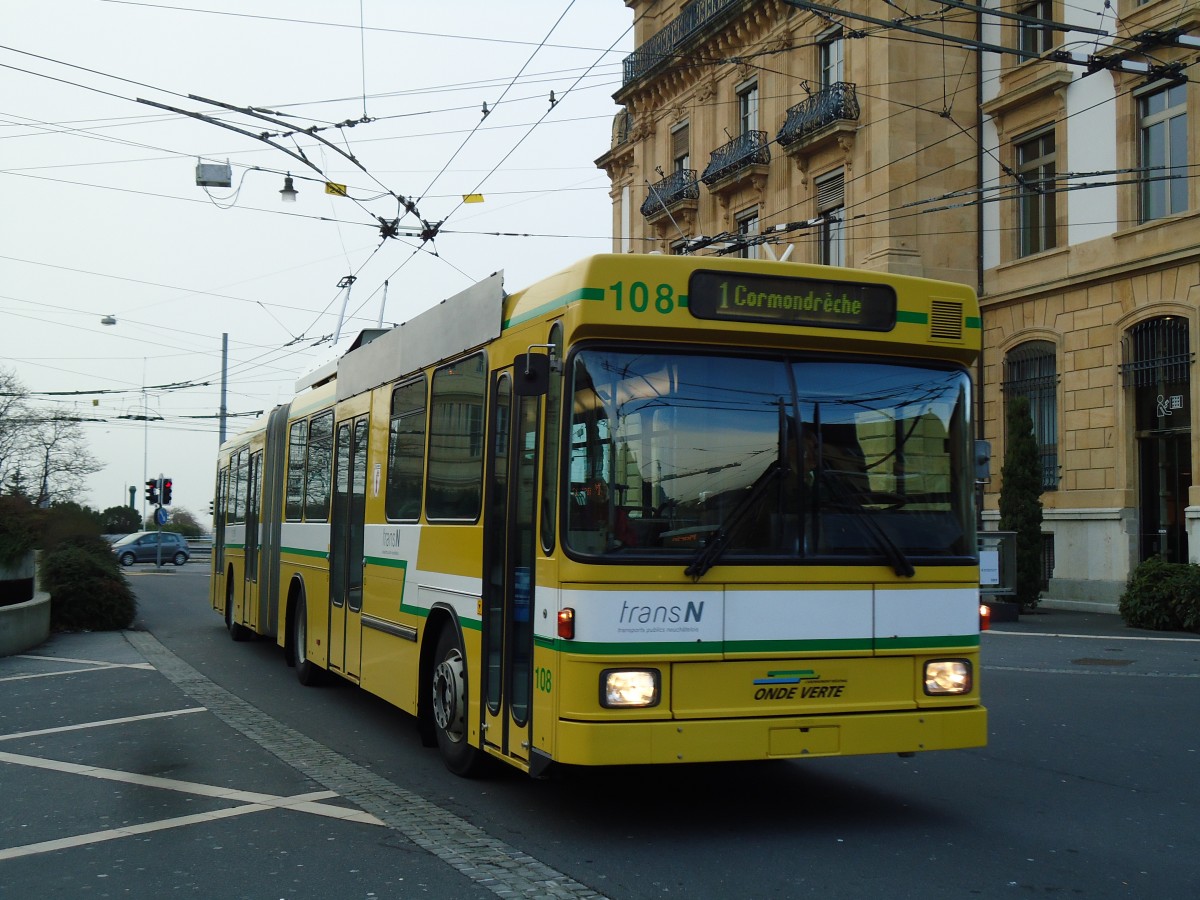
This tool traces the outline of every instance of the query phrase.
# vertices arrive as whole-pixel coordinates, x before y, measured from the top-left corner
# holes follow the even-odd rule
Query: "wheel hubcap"
[[[464,680],[463,675],[463,661],[458,651],[454,651],[435,668],[432,684],[434,718],[438,727],[453,741],[461,740],[463,735]]]

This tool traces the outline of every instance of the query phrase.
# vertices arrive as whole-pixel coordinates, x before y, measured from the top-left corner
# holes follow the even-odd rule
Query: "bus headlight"
[[[971,691],[973,682],[971,661],[962,659],[948,659],[926,661],[924,688],[926,695],[939,695],[964,694]]]
[[[602,707],[613,708],[654,707],[660,702],[660,672],[655,669],[626,670],[620,669],[610,669],[602,671],[600,679],[600,702]]]

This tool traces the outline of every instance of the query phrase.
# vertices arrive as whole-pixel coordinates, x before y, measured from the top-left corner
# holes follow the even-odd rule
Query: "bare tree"
[[[35,407],[30,400],[29,392],[12,371],[0,369],[0,484],[9,492],[22,494],[42,506],[48,506],[51,502],[72,500],[81,492],[88,476],[104,467],[90,452],[78,419]]]
[[[17,477],[15,484],[21,481],[20,472],[23,460],[24,438],[31,416],[28,406],[28,393],[14,373],[0,368],[0,484],[8,484],[13,477]]]
[[[79,421],[74,418],[53,415],[44,417],[30,429],[26,451],[30,472],[37,474],[38,505],[45,506],[52,501],[71,500],[83,490],[87,477],[102,469],[103,465],[90,453]]]

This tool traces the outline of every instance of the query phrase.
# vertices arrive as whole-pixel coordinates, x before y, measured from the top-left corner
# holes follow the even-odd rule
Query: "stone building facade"
[[[1005,399],[1020,393],[1030,398],[1043,464],[1047,602],[1113,610],[1133,565],[1155,552],[1180,561],[1200,559],[1200,487],[1193,488],[1192,417],[1190,337],[1200,305],[1200,250],[1196,178],[1198,94],[1187,80],[1200,49],[1198,0],[1046,0],[953,5],[917,0],[899,8],[860,0],[817,3],[775,0],[624,0],[634,14],[635,50],[625,61],[611,148],[596,161],[612,181],[614,249],[618,252],[729,252],[941,278],[975,285],[983,306],[984,352],[977,374],[979,436],[990,441],[995,461],[981,511],[985,528],[997,528]]]

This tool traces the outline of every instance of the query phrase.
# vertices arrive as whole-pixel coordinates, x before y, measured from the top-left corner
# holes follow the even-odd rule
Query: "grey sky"
[[[127,487],[161,471],[175,479],[175,501],[205,519],[214,478],[219,402],[221,333],[229,333],[229,412],[264,410],[289,398],[296,378],[333,358],[378,317],[387,279],[385,322],[399,322],[501,268],[511,290],[553,272],[582,255],[610,249],[611,213],[607,178],[592,162],[608,148],[621,58],[632,49],[631,15],[619,0],[476,2],[207,0],[199,5],[81,0],[6,0],[0,17],[0,363],[61,412],[99,420],[83,426],[104,470],[90,479],[86,502],[103,509],[128,499]],[[269,111],[330,141],[360,161],[366,173],[309,134],[280,136],[277,144],[299,151],[335,182],[346,183],[353,200],[326,195],[317,171],[258,140],[137,102],[138,98],[210,115],[254,133],[284,133],[285,128],[189,99],[188,94]],[[377,220],[403,214],[393,193],[416,201],[421,219],[446,222],[436,242],[417,254],[414,238],[381,242]],[[196,162],[231,163],[233,187],[206,191],[195,185]],[[337,284],[352,273],[347,319],[336,350],[330,341],[346,294]],[[279,191],[289,170],[299,193],[296,204],[282,204]],[[462,204],[462,194],[483,192],[484,204]],[[421,228],[416,216],[403,215],[401,231]],[[234,418],[231,433],[250,420]]]

